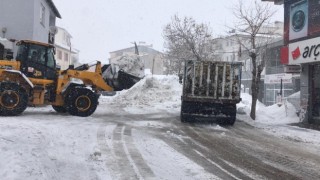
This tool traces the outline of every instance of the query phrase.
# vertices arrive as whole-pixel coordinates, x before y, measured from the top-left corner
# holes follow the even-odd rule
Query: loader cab
[[[19,41],[17,44],[18,48],[17,57],[16,56],[17,61],[20,61],[21,63],[20,71],[24,73],[27,77],[42,79],[47,79],[51,80],[56,79],[57,76],[56,71],[56,63],[54,57],[54,46],[48,44],[32,41]]]

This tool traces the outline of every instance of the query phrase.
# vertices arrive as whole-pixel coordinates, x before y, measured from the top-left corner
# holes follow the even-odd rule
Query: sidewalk
[[[309,129],[316,130],[320,131],[320,124],[314,124],[300,123],[294,123],[290,125],[297,126],[303,128]]]

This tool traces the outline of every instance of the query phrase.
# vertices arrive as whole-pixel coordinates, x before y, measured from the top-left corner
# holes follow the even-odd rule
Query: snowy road
[[[85,118],[56,113],[51,107],[29,108],[20,116],[14,117],[0,117],[0,179],[29,180],[100,180],[118,179],[123,180],[134,179],[167,179],[172,180],[181,179],[185,180],[192,179],[315,179],[320,179],[320,132],[291,126],[286,124],[298,121],[292,106],[288,106],[288,112],[277,106],[265,107],[258,103],[258,118],[254,122],[246,115],[237,115],[238,119],[233,127],[223,127],[212,124],[185,124],[180,122],[179,118],[181,87],[176,76],[163,76],[143,79],[129,90],[120,92],[114,97],[100,97],[100,105],[92,116]],[[248,94],[242,94],[242,101],[239,105],[247,112],[250,105],[250,98]]]
[[[1,117],[0,122],[0,142],[1,148],[0,179],[133,179],[320,179],[320,158],[319,151],[313,145],[307,146],[289,139],[280,139],[239,121],[232,127],[225,128],[215,125],[205,125],[183,124],[179,122],[178,112],[159,111],[131,114],[118,106],[102,104],[94,115],[88,118],[82,118],[57,114],[50,107],[36,108],[30,108],[20,117]]]

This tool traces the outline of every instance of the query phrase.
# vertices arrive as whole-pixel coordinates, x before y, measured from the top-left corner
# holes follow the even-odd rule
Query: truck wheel
[[[56,112],[61,113],[66,113],[67,112],[66,108],[62,106],[58,106],[52,105],[52,107]]]
[[[16,83],[9,82],[5,82],[0,84],[0,114],[3,116],[15,116],[20,114],[27,108],[28,102],[28,95],[25,89],[21,86]]]
[[[183,114],[181,112],[180,117],[180,119],[182,123],[186,123],[187,122],[191,123],[195,121],[195,119],[193,115]]]
[[[181,113],[180,115],[180,119],[182,123],[183,123],[187,122],[186,116]]]
[[[75,87],[71,89],[70,90],[65,99],[66,109],[69,113],[69,114],[77,116],[85,117],[89,116],[94,113],[97,107],[98,103],[98,98],[99,96],[90,90],[86,88],[82,87]]]
[[[227,125],[234,125],[234,124],[236,120],[236,116],[232,116],[228,118],[230,119],[227,120]]]

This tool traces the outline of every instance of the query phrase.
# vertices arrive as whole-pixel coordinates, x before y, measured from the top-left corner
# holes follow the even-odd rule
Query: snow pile
[[[260,102],[258,100],[256,108],[256,118],[255,122],[266,124],[284,124],[297,123],[299,122],[299,118],[296,114],[296,110],[294,106],[290,103],[286,101],[286,102],[279,107],[277,104],[275,104],[271,106],[266,106]],[[247,116],[250,114],[251,108],[252,96],[246,93],[242,93],[241,96],[242,100],[237,106],[238,109],[242,109],[246,112]],[[249,118],[240,118],[242,119],[251,119]]]
[[[148,75],[137,83],[132,88],[118,92],[116,96],[110,97],[103,97],[102,103],[106,103],[114,105],[118,105],[126,108],[126,110],[135,113],[145,113],[145,110],[149,110],[147,111],[150,112],[157,109],[164,110],[172,110],[176,111],[180,110],[181,98],[182,86],[179,82],[178,76],[170,75]]]
[[[266,106],[259,102],[257,103],[256,120],[254,121],[249,117],[251,105],[251,97],[249,94],[241,93],[242,101],[236,106],[241,109],[242,108],[246,113],[245,115],[237,114],[237,119],[245,122],[257,128],[261,129],[274,135],[281,138],[296,142],[301,142],[315,145],[320,147],[320,135],[319,131],[315,130],[307,129],[291,125],[293,123],[300,123],[299,118],[296,114],[296,109],[292,104],[288,102],[279,107],[278,105]]]
[[[121,69],[128,73],[141,78],[144,77],[144,64],[140,57],[137,55],[126,55],[118,57],[112,61],[116,63],[112,64],[113,66],[115,65],[119,67],[119,69]]]

